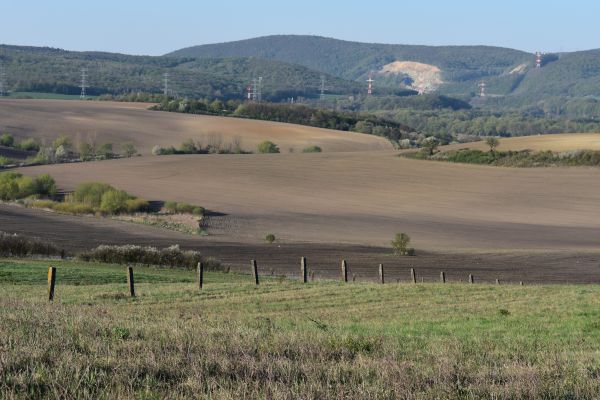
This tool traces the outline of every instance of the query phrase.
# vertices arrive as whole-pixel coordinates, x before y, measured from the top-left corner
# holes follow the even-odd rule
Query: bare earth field
[[[401,158],[392,152],[373,152],[260,155],[210,155],[147,157],[72,165],[45,166],[22,169],[27,174],[51,173],[66,190],[83,181],[102,180],[150,200],[174,200],[197,203],[223,215],[209,216],[205,228],[211,236],[194,238],[163,239],[160,243],[187,243],[227,262],[244,265],[251,257],[266,261],[268,269],[295,270],[300,255],[311,257],[335,276],[340,258],[347,258],[363,266],[361,274],[373,276],[377,262],[385,262],[403,278],[410,266],[424,268],[434,278],[442,267],[455,272],[458,280],[472,272],[493,279],[561,282],[600,281],[598,242],[600,238],[600,202],[600,170],[592,168],[544,168],[518,169],[430,162]],[[420,257],[397,259],[390,257],[389,243],[395,232],[409,232]],[[275,233],[284,253],[261,243],[266,233]],[[92,235],[85,222],[76,232]],[[126,228],[145,236],[143,227]],[[41,224],[51,230],[56,221]],[[106,235],[104,240],[113,240],[116,236]]]
[[[511,150],[515,151],[520,150],[547,151],[561,152],[581,149],[600,150],[600,134],[596,133],[585,133],[581,134],[558,134],[531,136],[508,138],[501,138],[498,150],[505,151]],[[484,141],[476,142],[441,146],[439,150],[474,149],[486,151],[490,149]]]
[[[505,168],[413,160],[397,156],[381,138],[284,124],[147,111],[141,104],[86,102],[12,100],[0,102],[0,127],[16,134],[56,136],[51,132],[98,132],[97,141],[133,139],[151,148],[154,144],[175,145],[197,132],[209,133],[218,128],[224,137],[240,134],[243,144],[270,138],[283,148],[317,143],[327,151],[320,154],[305,154],[149,156],[128,159],[22,168],[24,174],[51,173],[62,189],[69,190],[84,181],[103,181],[149,200],[173,200],[200,204],[212,212],[204,222],[208,237],[194,237],[140,225],[92,218],[67,216],[0,205],[0,230],[48,238],[74,251],[104,243],[125,243],[167,246],[175,243],[200,250],[238,268],[246,268],[249,259],[258,258],[262,269],[276,273],[296,274],[299,256],[308,256],[317,277],[336,277],[340,260],[346,257],[358,279],[374,279],[378,262],[388,266],[391,279],[406,279],[409,267],[415,267],[428,279],[435,279],[443,267],[451,280],[465,279],[469,272],[488,280],[543,282],[600,282],[600,184],[600,168]],[[551,135],[501,140],[500,148],[569,150],[580,148],[600,148],[597,134],[579,135]],[[408,232],[419,256],[399,259],[390,255],[390,241],[396,232]],[[263,243],[266,233],[274,233],[278,240],[273,246]]]
[[[292,149],[297,152],[310,145],[319,145],[325,152],[392,149],[391,144],[384,138],[368,135],[273,122],[221,117],[179,114],[146,110],[149,104],[112,102],[56,100],[24,100],[2,99],[0,103],[0,132],[8,132],[19,138],[28,137],[44,138],[49,143],[62,134],[70,136],[75,140],[93,140],[99,144],[111,142],[117,145],[131,141],[142,154],[150,154],[154,145],[178,147],[184,140],[191,139],[208,141],[210,136],[219,136],[225,144],[235,137],[240,137],[244,150],[255,150],[257,144],[265,140],[271,140],[279,146],[282,152],[287,152]]]

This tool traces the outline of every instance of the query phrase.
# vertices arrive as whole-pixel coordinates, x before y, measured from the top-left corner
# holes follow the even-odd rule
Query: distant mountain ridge
[[[289,97],[307,96],[318,96],[321,77],[325,77],[327,93],[351,95],[361,92],[362,87],[359,83],[330,75],[299,65],[253,57],[207,58],[134,56],[122,54],[99,52],[80,52],[42,47],[0,45],[0,62],[6,73],[5,89],[17,92],[46,92],[64,94],[80,94],[80,68],[87,68],[88,94],[92,95],[137,92],[162,93],[164,86],[163,73],[169,73],[168,88],[173,94],[201,98],[242,99],[247,93],[247,88],[254,78],[264,76],[262,94],[265,100],[281,101]]]
[[[384,44],[352,42],[316,36],[286,35],[275,35],[224,43],[195,46],[168,53],[168,57],[188,57],[199,58],[240,56],[282,61],[300,65],[349,80],[364,81],[370,74],[375,77],[376,85],[385,86],[411,85],[416,78],[439,80],[433,89],[443,94],[474,97],[479,94],[479,82],[486,82],[486,92],[491,98],[506,97],[503,101],[494,100],[493,104],[530,104],[556,97],[568,98],[600,95],[600,50],[546,55],[542,69],[535,69],[535,54],[518,50],[489,46],[431,46]],[[423,69],[422,64],[430,68],[419,75],[408,68],[404,71],[400,68],[396,75],[389,73],[389,69],[397,65],[407,65]],[[433,73],[437,67],[440,76]]]

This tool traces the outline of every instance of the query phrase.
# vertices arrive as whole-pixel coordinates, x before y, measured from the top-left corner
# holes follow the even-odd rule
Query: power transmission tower
[[[166,71],[163,75],[164,85],[163,92],[164,96],[168,96],[168,85],[169,73],[167,72]]]
[[[540,52],[536,52],[536,58],[535,65],[536,69],[540,69],[542,65],[542,53]]]
[[[81,85],[80,83],[81,90],[80,99],[85,99],[86,97],[86,88],[88,87],[87,82],[87,68],[83,67],[85,68],[81,68]]]
[[[369,79],[367,80],[368,84],[368,93],[367,91],[368,96],[371,96],[373,92],[373,85],[374,79],[373,81],[372,75],[369,75]]]
[[[321,75],[320,92],[320,100],[324,100],[325,96],[325,76],[323,75]]]
[[[485,97],[486,95],[486,83],[482,81],[482,82],[479,83],[478,86],[480,90],[480,97]]]

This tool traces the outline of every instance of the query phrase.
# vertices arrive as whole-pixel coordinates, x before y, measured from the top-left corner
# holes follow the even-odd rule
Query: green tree
[[[410,238],[408,234],[404,233],[397,233],[395,237],[391,242],[392,247],[396,255],[409,255],[415,251],[409,248],[408,246],[410,242]]]
[[[127,209],[127,201],[131,198],[125,191],[113,189],[108,191],[103,194],[101,199],[100,210],[105,213],[110,214],[114,214],[118,213]]]
[[[78,149],[80,158],[83,161],[88,161],[94,158],[95,154],[95,150],[92,144],[91,144],[87,142],[81,142]]]
[[[435,151],[439,145],[439,140],[436,138],[432,136],[427,138],[423,140],[421,146],[427,151],[430,156],[434,154]]]
[[[61,145],[67,151],[71,149],[72,143],[70,139],[70,138],[65,135],[62,135],[55,140],[54,139],[53,146],[54,150],[57,150]]]
[[[124,152],[126,157],[130,158],[131,157],[135,154],[137,153],[137,149],[134,147],[133,143],[129,142],[124,144],[123,149]]]
[[[36,140],[34,139],[30,138],[24,140],[20,142],[19,146],[22,150],[31,151],[36,151],[36,152],[40,150],[40,146]]]
[[[322,150],[319,146],[313,145],[303,149],[303,153],[318,153],[322,152]]]
[[[106,159],[110,159],[114,157],[113,148],[113,144],[111,143],[103,143],[98,150],[98,154]]]
[[[500,142],[496,137],[491,136],[486,138],[486,144],[489,146],[491,154],[492,153],[494,153],[496,148],[499,146]]]
[[[276,239],[275,235],[273,234],[267,234],[265,237],[265,241],[269,243],[273,243]]]
[[[267,140],[260,143],[257,147],[257,149],[259,153],[279,153],[280,151],[276,144],[272,142]]]
[[[0,145],[2,146],[9,147],[13,147],[14,145],[14,137],[11,135],[7,133],[6,133],[1,136],[0,137]]]
[[[192,139],[188,139],[181,143],[180,148],[179,150],[183,153],[188,154],[194,154],[198,152],[198,149],[196,145]]]
[[[214,100],[210,105],[210,110],[215,113],[219,114],[223,112],[224,108],[224,107],[223,103],[219,100]]]

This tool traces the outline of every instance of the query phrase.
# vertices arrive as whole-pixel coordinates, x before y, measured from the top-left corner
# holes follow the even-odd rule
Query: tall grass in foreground
[[[250,276],[208,272],[203,292],[196,291],[192,271],[139,269],[153,278],[140,280],[137,299],[126,299],[123,268],[62,263],[58,265],[57,303],[49,304],[43,301],[45,264],[9,261],[0,264],[0,398],[73,398],[96,399],[129,398],[159,399],[166,398],[252,398],[293,399],[351,398],[355,399],[508,398],[591,399],[600,395],[600,288],[593,286],[503,286],[446,284],[342,284],[337,282],[301,283],[276,279],[264,279],[256,289]],[[26,279],[41,274],[40,281]],[[94,278],[78,281],[77,276]],[[61,284],[61,275],[70,281]],[[108,278],[117,273],[117,282]]]

